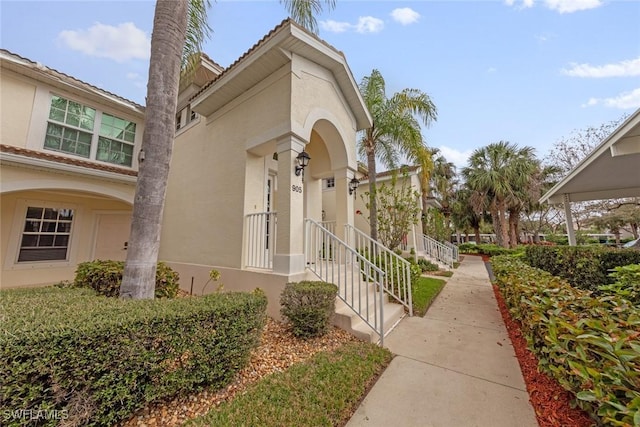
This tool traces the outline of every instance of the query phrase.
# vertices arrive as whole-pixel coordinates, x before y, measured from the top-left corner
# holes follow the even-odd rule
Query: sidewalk
[[[346,427],[368,426],[419,427],[525,427],[538,426],[515,354],[502,320],[484,264],[479,256],[464,256],[463,260],[423,318],[418,317],[404,318],[383,342],[396,356],[371,390],[348,423]]]

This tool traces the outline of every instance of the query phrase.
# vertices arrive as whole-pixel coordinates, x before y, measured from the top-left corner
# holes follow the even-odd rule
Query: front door
[[[96,234],[93,259],[125,261],[126,257],[126,251],[129,237],[131,221],[131,213],[123,213],[121,214],[98,214],[96,222]]]

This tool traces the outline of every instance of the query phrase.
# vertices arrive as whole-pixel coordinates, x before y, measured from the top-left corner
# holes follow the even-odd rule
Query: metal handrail
[[[450,247],[428,236],[423,235],[423,244],[425,252],[431,257],[435,259],[439,262],[446,265],[451,269],[453,269],[454,256],[453,255],[453,249]]]
[[[272,269],[273,265],[273,258],[276,248],[277,216],[277,212],[261,212],[257,213],[247,214],[245,218],[246,238],[245,266],[251,268],[268,269]]]
[[[443,241],[442,243],[446,246],[451,248],[453,252],[452,254],[452,258],[454,262],[459,262],[459,251],[458,246],[452,243],[447,241]]]
[[[305,219],[305,255],[307,268],[322,280],[334,284],[338,287],[338,297],[349,307],[370,327],[379,335],[381,346],[384,339],[384,292],[385,272],[371,262],[332,233],[320,223],[310,219]],[[375,292],[372,296],[369,291],[372,284]]]
[[[405,259],[378,242],[372,239],[366,234],[349,224],[345,224],[345,234],[347,243],[354,248],[360,253],[366,256],[371,256],[375,264],[388,274],[386,274],[384,286],[385,292],[398,302],[406,307],[410,316],[413,316],[412,301],[411,263]]]

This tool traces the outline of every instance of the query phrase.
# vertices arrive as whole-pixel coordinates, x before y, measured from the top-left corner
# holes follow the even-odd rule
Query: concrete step
[[[370,342],[378,342],[380,337],[378,333],[371,328],[355,311],[339,298],[337,298],[335,314],[333,320],[333,324],[351,333],[360,339]],[[361,316],[367,319],[370,323],[375,325],[376,317],[379,317],[379,294],[374,290],[374,286],[372,283],[368,288],[366,292],[362,292],[360,303],[356,300],[354,300],[357,309],[361,310]],[[389,297],[385,294],[382,299],[383,314],[384,322],[384,331],[386,335],[394,326],[405,314],[404,306],[400,304],[389,301]]]

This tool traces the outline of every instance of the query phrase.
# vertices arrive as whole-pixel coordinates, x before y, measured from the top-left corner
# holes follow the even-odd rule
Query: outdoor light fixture
[[[296,158],[298,164],[295,168],[295,174],[296,176],[300,176],[301,174],[308,165],[309,164],[310,156],[305,151],[301,151]]]
[[[348,185],[349,196],[355,193],[359,185],[359,180],[354,177],[354,178],[351,179]]]

